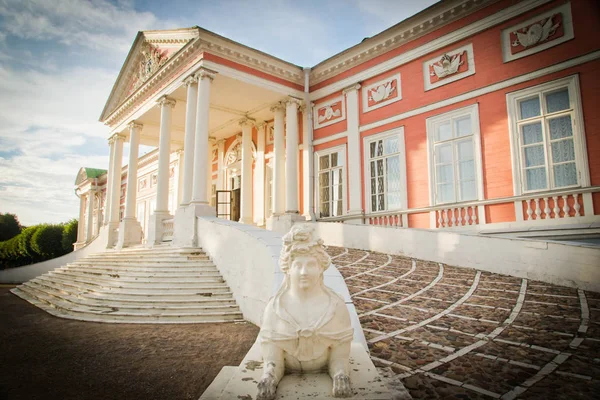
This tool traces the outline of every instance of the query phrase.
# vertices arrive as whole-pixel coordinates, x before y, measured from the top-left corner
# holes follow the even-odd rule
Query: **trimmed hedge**
[[[0,242],[0,269],[12,268],[43,261],[69,253],[73,250],[73,244],[76,240],[77,232],[77,220],[72,220],[67,223],[57,225],[43,224],[34,226],[23,229],[20,234],[6,241]]]

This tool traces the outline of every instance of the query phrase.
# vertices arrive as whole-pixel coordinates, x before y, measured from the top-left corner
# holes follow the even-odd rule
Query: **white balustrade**
[[[544,219],[559,219],[584,216],[581,212],[583,197],[580,193],[569,193],[560,195],[532,197],[522,201],[525,208],[524,220],[528,221]],[[573,204],[570,207],[569,203]]]
[[[440,209],[436,210],[437,218],[438,228],[458,227],[475,225],[479,223],[478,218],[478,206],[474,205],[468,205],[460,207],[455,207]]]

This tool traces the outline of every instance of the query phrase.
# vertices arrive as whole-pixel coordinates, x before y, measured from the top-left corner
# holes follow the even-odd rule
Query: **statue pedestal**
[[[266,225],[267,229],[273,231],[280,233],[283,235],[289,232],[293,225],[300,222],[307,222],[304,216],[298,214],[288,213],[285,214],[277,215],[273,215],[267,220]]]
[[[237,369],[233,372],[230,367],[224,367],[217,377],[202,395],[199,400],[220,400],[245,398],[250,395],[253,400],[257,395],[257,384],[260,380],[263,373],[263,365],[260,345],[258,339]],[[350,380],[352,388],[353,396],[345,399],[384,400],[391,400],[391,395],[385,383],[381,378],[363,346],[357,343],[352,343],[350,358]],[[331,395],[332,387],[332,381],[328,374],[326,372],[317,374],[295,374],[285,375],[278,385],[276,399],[296,400],[309,399],[336,399]]]

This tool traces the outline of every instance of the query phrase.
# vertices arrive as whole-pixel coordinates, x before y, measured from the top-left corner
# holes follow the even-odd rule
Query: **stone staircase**
[[[118,323],[211,323],[243,320],[242,314],[234,299],[230,290],[214,264],[201,249],[182,249],[163,246],[152,249],[136,248],[93,254],[31,280],[11,290],[16,295],[58,317],[88,321]]]

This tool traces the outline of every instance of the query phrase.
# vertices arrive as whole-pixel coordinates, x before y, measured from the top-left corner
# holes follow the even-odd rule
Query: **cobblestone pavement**
[[[353,299],[371,351],[371,358],[378,367],[390,367],[415,399],[478,399],[482,398],[523,399],[591,399],[600,397],[600,293],[591,292],[508,276],[393,255],[329,246],[327,251],[343,276]]]

